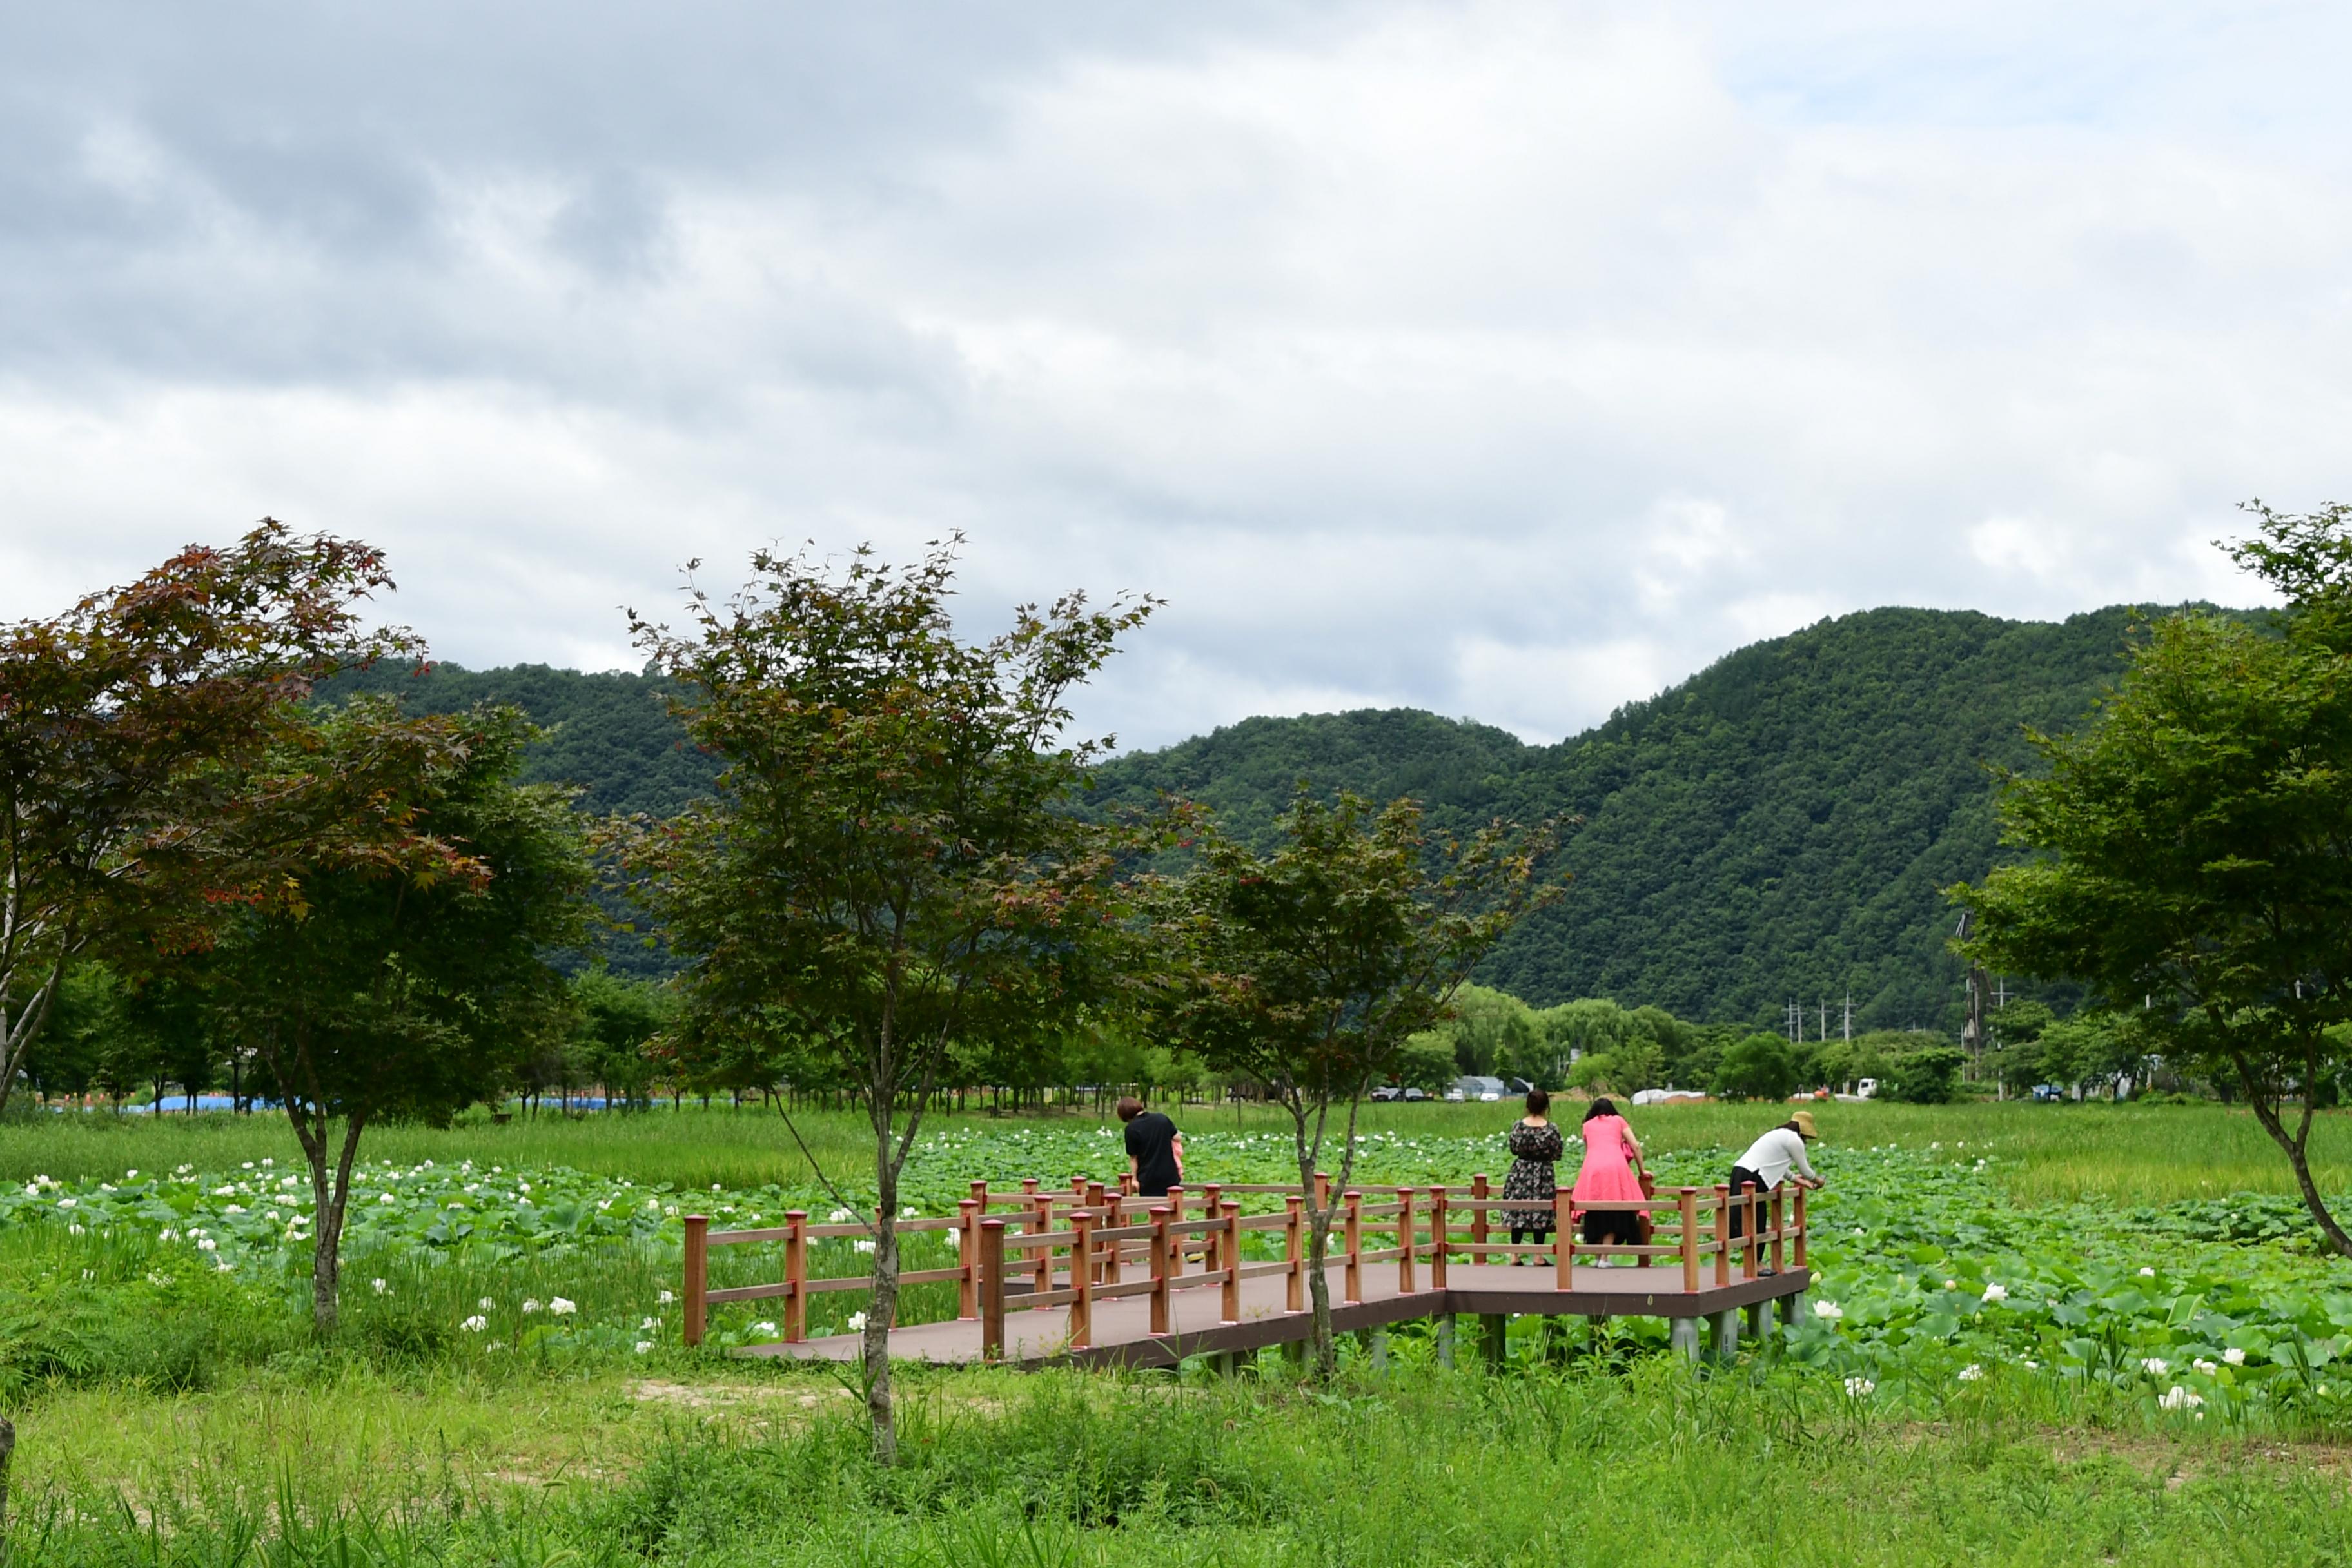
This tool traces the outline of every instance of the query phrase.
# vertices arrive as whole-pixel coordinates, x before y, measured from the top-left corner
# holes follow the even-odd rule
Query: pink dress
[[[1632,1163],[1633,1146],[1629,1126],[1621,1116],[1608,1115],[1587,1121],[1581,1129],[1586,1149],[1570,1197],[1577,1204],[1639,1201],[1643,1197]]]

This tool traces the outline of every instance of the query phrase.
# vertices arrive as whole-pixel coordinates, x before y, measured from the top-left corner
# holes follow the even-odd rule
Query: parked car
[[[1406,1101],[1426,1101],[1431,1098],[1424,1090],[1417,1087],[1409,1086],[1403,1089],[1401,1098]]]
[[[1466,1075],[1456,1079],[1444,1097],[1450,1101],[1494,1102],[1502,1100],[1507,1091],[1505,1080],[1495,1077]]]
[[[1381,1102],[1395,1101],[1407,1098],[1407,1091],[1399,1086],[1392,1084],[1382,1084],[1373,1088],[1368,1097],[1371,1101]]]

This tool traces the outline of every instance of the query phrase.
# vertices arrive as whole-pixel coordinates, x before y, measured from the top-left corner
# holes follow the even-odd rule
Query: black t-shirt
[[[1138,1186],[1143,1196],[1161,1196],[1181,1179],[1172,1145],[1179,1134],[1173,1121],[1163,1113],[1144,1110],[1125,1125],[1125,1147],[1137,1163]]]

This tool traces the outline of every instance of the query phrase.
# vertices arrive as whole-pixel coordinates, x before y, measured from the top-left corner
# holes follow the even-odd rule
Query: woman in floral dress
[[[1564,1138],[1559,1128],[1548,1121],[1549,1094],[1541,1089],[1530,1089],[1526,1097],[1527,1114],[1510,1129],[1506,1141],[1514,1161],[1506,1178],[1501,1196],[1507,1200],[1541,1199],[1548,1207],[1507,1209],[1512,1243],[1548,1244],[1554,1227],[1555,1167],[1566,1150]],[[1516,1265],[1525,1260],[1515,1254],[1511,1260]]]

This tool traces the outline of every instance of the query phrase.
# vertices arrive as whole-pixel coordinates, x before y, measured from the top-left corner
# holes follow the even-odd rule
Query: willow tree
[[[1337,1367],[1326,1261],[1336,1205],[1319,1203],[1317,1183],[1335,1109],[1342,1112],[1337,1192],[1352,1182],[1359,1111],[1368,1087],[1393,1072],[1410,1037],[1442,1022],[1477,962],[1528,912],[1559,897],[1565,879],[1547,880],[1539,869],[1558,844],[1561,824],[1550,820],[1525,829],[1499,821],[1465,840],[1430,838],[1411,799],[1379,807],[1347,791],[1327,802],[1302,789],[1277,825],[1283,841],[1264,855],[1202,826],[1194,868],[1157,889],[1155,928],[1163,942],[1160,1005],[1169,1033],[1216,1069],[1244,1074],[1268,1085],[1292,1118],[1296,1163],[1306,1203],[1313,1352],[1321,1375]]]
[[[677,951],[687,957],[681,1034],[761,1041],[854,1087],[870,1121],[873,1205],[855,1203],[875,1240],[862,1361],[875,1458],[891,1463],[897,1453],[887,1352],[901,1270],[897,1220],[900,1173],[958,1041],[1021,1036],[1104,984],[1119,836],[1067,809],[1087,766],[1111,741],[1069,741],[1068,697],[1151,610],[1149,599],[1092,610],[1082,595],[1015,609],[1010,628],[982,642],[960,638],[950,616],[956,557],[952,542],[898,570],[861,548],[838,570],[803,555],[756,554],[751,583],[722,603],[694,590],[684,635],[632,615],[638,642],[682,690],[677,710],[693,740],[722,760],[716,797],[665,823],[638,823],[622,852]]]
[[[2046,771],[2006,777],[2001,807],[2005,842],[2033,856],[1954,891],[1979,918],[1968,952],[1993,968],[2083,983],[2122,1025],[2131,1052],[2149,1051],[2238,1089],[2289,1162],[2306,1207],[2333,1248],[2352,1257],[2352,1239],[2327,1208],[2308,1163],[2315,1108],[2352,1064],[2344,1025],[2352,1024],[2352,508],[2284,515],[2256,505],[2260,536],[2231,552],[2288,599],[2275,628],[2189,612],[2150,625],[2120,685],[2078,736],[2032,736]]]

